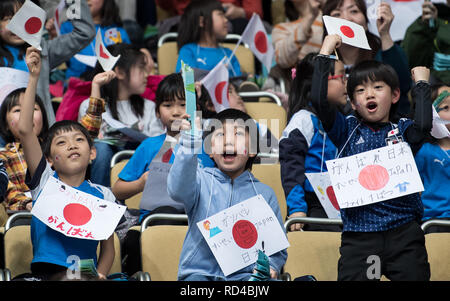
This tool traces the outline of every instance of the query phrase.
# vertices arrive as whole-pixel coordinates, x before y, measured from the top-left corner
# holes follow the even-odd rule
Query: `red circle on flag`
[[[39,32],[42,26],[42,22],[39,18],[35,17],[32,17],[28,19],[25,24],[25,29],[28,34],[35,34]]]
[[[170,149],[168,149],[164,155],[162,157],[162,161],[163,163],[167,163],[169,162],[171,157],[173,153],[173,151],[171,147]]]
[[[359,174],[358,179],[361,185],[365,188],[369,190],[378,190],[384,187],[388,183],[389,179],[389,175],[387,171],[383,166],[377,165],[369,165],[364,167]]]
[[[220,104],[224,103],[223,102],[223,97],[222,99],[223,94],[223,90],[225,86],[227,83],[226,81],[222,81],[218,83],[215,88],[215,92],[214,90],[216,101]]]
[[[264,32],[260,31],[258,31],[255,35],[254,41],[256,49],[261,53],[266,53],[267,51],[268,46],[267,45],[267,38]]]
[[[256,244],[258,238],[258,234],[256,228],[252,223],[247,220],[239,220],[239,221],[235,223],[232,230],[232,234],[235,241],[238,246],[245,249],[248,249],[252,247]]]
[[[355,34],[352,28],[348,26],[344,25],[340,27],[341,32],[347,37],[349,38],[353,38],[355,35]]]
[[[92,214],[90,210],[85,206],[81,204],[76,203],[73,203],[66,205],[63,210],[63,214],[66,221],[75,226],[81,226],[89,222],[92,216]]]

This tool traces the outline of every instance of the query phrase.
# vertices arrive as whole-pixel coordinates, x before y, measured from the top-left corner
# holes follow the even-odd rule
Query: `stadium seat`
[[[282,219],[285,220],[287,213],[287,209],[284,191],[282,187],[281,181],[280,170],[280,164],[253,164],[252,169],[252,173],[258,180],[267,185],[271,187],[274,191],[276,195],[280,208]]]
[[[176,39],[178,34],[173,32],[163,35],[158,41],[157,57],[158,67],[158,73],[161,75],[167,75],[175,72],[176,65],[178,57],[178,51],[177,46]],[[247,45],[241,44],[236,51],[235,54],[240,64],[242,73],[253,74],[255,73],[255,62],[253,54]],[[239,35],[228,34],[222,46],[234,50],[237,41],[239,40]],[[230,42],[235,40],[236,42]]]
[[[179,260],[185,236],[186,236],[188,226],[174,225],[164,225],[146,226],[152,221],[159,219],[169,219],[179,221],[187,221],[187,216],[179,214],[155,214],[147,217],[143,222],[141,228],[141,249],[142,271],[149,273],[152,281],[176,281],[177,277]]]
[[[246,109],[248,114],[259,123],[267,126],[274,136],[278,139],[280,139],[282,132],[286,126],[287,122],[287,115],[286,111],[282,106],[275,103],[269,102],[244,102]]]
[[[430,280],[435,281],[450,281],[450,259],[449,255],[450,245],[450,233],[449,233],[429,233],[425,235],[425,243],[428,255],[428,260],[430,265],[430,269],[431,275]],[[450,220],[431,220],[422,224],[422,228],[426,234],[427,229],[433,226],[449,227],[449,232],[450,232]]]

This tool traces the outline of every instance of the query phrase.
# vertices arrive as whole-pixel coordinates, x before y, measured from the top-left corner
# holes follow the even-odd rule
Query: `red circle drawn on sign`
[[[384,187],[388,183],[389,179],[389,175],[387,171],[383,166],[377,165],[368,165],[361,170],[359,174],[358,179],[361,185],[365,188],[369,190],[378,190]]]
[[[81,204],[76,203],[73,203],[66,205],[63,210],[63,214],[66,221],[75,226],[81,226],[89,222],[92,216],[92,214],[90,210],[85,206]]]
[[[248,249],[252,247],[256,244],[258,238],[258,234],[256,228],[252,223],[247,220],[239,220],[239,221],[235,223],[232,230],[232,234],[235,241],[238,246],[244,249]]]

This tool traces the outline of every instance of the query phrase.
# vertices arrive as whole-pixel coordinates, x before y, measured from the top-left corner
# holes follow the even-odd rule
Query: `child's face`
[[[186,111],[185,106],[185,99],[181,99],[175,98],[175,101],[163,101],[160,105],[158,110],[160,111],[155,114],[161,121],[166,128],[169,135],[179,133],[171,130],[172,124],[175,120],[179,120],[184,115]]]
[[[25,43],[22,39],[13,33],[8,29],[6,27],[9,23],[12,18],[12,16],[8,16],[10,17],[5,17],[1,20],[0,21],[0,39],[6,44],[14,46],[19,46]]]
[[[214,10],[212,13],[213,31],[216,38],[221,39],[225,38],[228,33],[228,21],[223,11],[219,10]]]
[[[144,93],[146,88],[147,82],[147,77],[148,75],[144,59],[143,61],[131,67],[129,75],[128,87],[128,91],[130,95],[139,95]]]
[[[21,108],[20,105],[15,105],[7,112],[6,117],[8,128],[10,130],[14,137],[19,137],[18,128],[18,124],[20,116],[20,112]],[[35,104],[34,108],[33,121],[33,131],[36,136],[39,136],[42,130],[43,124],[43,119],[42,112],[39,105]],[[20,96],[20,99],[24,97],[23,92]]]
[[[389,85],[382,81],[367,81],[355,87],[352,103],[352,108],[359,113],[362,119],[368,122],[388,122],[391,105],[396,103],[399,99],[400,95],[399,89],[392,90]]]
[[[233,108],[241,111],[246,112],[246,110],[245,105],[243,100],[236,90],[234,86],[231,84],[229,84],[228,93],[230,108]]]
[[[47,159],[54,169],[61,175],[72,175],[79,174],[86,171],[90,161],[96,158],[96,151],[95,146],[91,148],[85,135],[80,130],[70,130],[72,131],[62,132],[56,135],[51,142],[50,151],[50,157]]]
[[[449,120],[450,122],[450,95],[443,100],[442,101],[438,107],[437,110],[438,113],[440,118],[444,120]],[[446,91],[450,92],[450,87],[446,86],[439,88],[438,93],[438,95],[444,91],[446,90]],[[450,132],[450,124],[446,124],[447,130],[448,128]]]
[[[327,97],[329,102],[336,105],[345,105],[347,100],[346,83],[346,78],[344,65],[342,61],[335,61],[335,69],[334,75],[330,75],[328,79],[328,92]]]
[[[222,128],[216,129],[212,134],[211,144],[212,150],[211,156],[217,165],[219,169],[233,179],[240,175],[245,169],[249,157],[253,157],[257,154],[250,154],[250,142],[249,133],[243,125],[232,121],[224,123]]]

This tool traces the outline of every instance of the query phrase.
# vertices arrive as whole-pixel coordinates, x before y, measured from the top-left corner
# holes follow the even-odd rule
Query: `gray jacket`
[[[42,51],[41,50],[42,64],[41,71],[38,83],[37,94],[40,96],[44,103],[50,126],[55,122],[55,113],[53,109],[49,89],[50,79],[50,74],[51,70],[57,67],[64,62],[68,61],[73,56],[90,44],[96,35],[95,28],[89,8],[86,0],[80,0],[80,19],[75,18],[71,19],[74,29],[71,33],[59,36],[51,40],[46,40],[42,39],[41,43]]]

